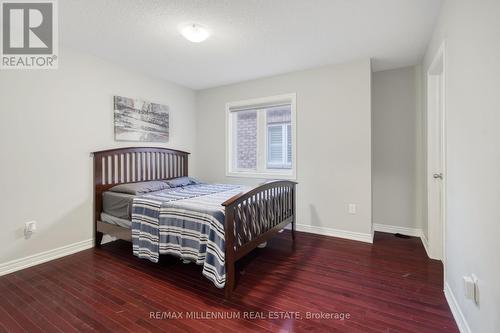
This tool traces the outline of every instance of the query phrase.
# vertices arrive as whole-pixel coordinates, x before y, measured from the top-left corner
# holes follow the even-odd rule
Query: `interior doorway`
[[[443,43],[439,49],[427,73],[427,182],[428,228],[427,232],[428,248],[428,254],[431,258],[441,260],[445,263],[445,239],[446,217],[446,144],[445,107],[445,44]]]

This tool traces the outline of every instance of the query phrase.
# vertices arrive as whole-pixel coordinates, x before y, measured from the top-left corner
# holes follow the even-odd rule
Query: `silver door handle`
[[[433,178],[436,179],[443,179],[443,174],[441,173],[435,173],[434,175],[433,173]]]

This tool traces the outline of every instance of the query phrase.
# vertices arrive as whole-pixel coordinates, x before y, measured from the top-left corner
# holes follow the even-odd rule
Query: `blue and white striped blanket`
[[[224,225],[225,218],[223,202],[246,189],[242,186],[222,184],[201,184],[164,190],[134,198],[132,206],[132,230],[133,252],[136,256],[158,262],[160,254],[171,254],[203,265],[203,274],[219,288],[223,288],[225,284],[225,248]]]

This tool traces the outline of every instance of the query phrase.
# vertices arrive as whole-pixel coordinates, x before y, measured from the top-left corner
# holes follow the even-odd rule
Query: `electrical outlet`
[[[31,235],[36,231],[37,227],[37,222],[35,221],[28,221],[30,222],[26,222],[25,225],[24,231],[25,237],[26,239],[30,238]]]
[[[465,276],[463,277],[464,285],[465,297],[472,300],[477,304],[479,304],[479,296],[478,281],[477,277],[473,274],[470,276]]]
[[[348,210],[349,214],[356,214],[356,204],[350,203],[352,204],[348,204]]]
[[[468,276],[464,276],[463,279],[464,283],[465,297],[469,299],[474,299],[475,295],[475,285],[473,280],[472,277]]]
[[[475,290],[474,296],[474,300],[477,306],[478,304],[479,306],[479,300],[480,296],[479,289],[478,279],[473,273],[471,276],[474,282]]]

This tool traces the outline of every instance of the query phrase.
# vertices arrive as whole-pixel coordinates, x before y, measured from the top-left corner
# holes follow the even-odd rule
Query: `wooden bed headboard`
[[[179,177],[188,176],[188,152],[164,148],[154,147],[127,147],[93,152],[94,166],[94,220],[96,225],[99,219],[102,208],[102,193],[115,185],[119,184],[153,180],[164,180]]]
[[[94,152],[94,185],[113,185],[125,183],[154,180],[169,179],[188,175],[188,152],[164,148],[146,147],[128,147]]]

